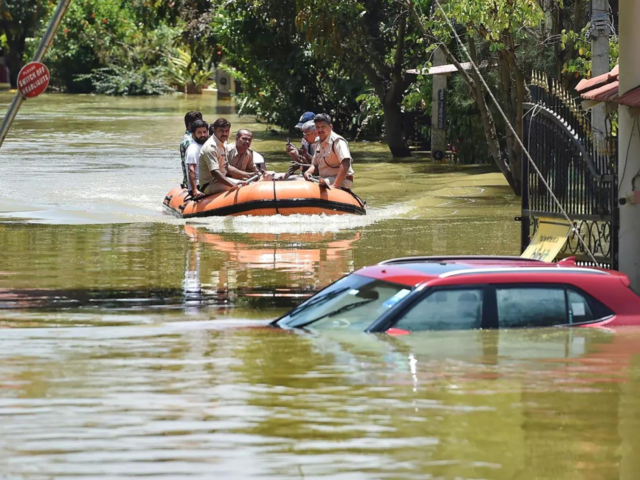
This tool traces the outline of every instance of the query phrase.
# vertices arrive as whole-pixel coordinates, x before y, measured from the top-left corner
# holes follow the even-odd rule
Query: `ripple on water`
[[[568,367],[591,352],[598,358],[616,341],[616,366],[625,345],[638,345],[637,332],[615,337],[602,332],[558,330],[507,332],[444,332],[407,339],[365,334],[333,336],[266,329],[254,323],[194,322],[143,326],[52,329],[13,329],[0,339],[0,469],[9,478],[208,478],[212,475],[228,478],[429,478],[481,478],[510,479],[533,462],[553,461],[553,474],[536,478],[573,478],[576,456],[592,455],[580,452],[582,433],[591,431],[600,451],[596,466],[608,479],[617,469],[620,438],[615,436],[618,415],[638,426],[632,388],[621,390]],[[581,379],[590,390],[557,390],[558,382]],[[624,377],[635,386],[640,370],[623,367]],[[561,412],[564,431],[551,420]],[[619,411],[620,405],[629,405],[630,411]],[[558,452],[549,459],[548,448]]]

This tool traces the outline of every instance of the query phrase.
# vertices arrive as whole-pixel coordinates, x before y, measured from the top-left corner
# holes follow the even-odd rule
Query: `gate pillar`
[[[620,205],[619,246],[619,269],[630,277],[633,288],[640,293],[640,204],[629,201],[633,196],[633,190],[640,191],[640,108],[631,108],[619,105],[619,142],[618,175]],[[640,2],[633,0],[620,0],[620,35],[619,39],[620,49],[619,67],[620,71],[619,95],[621,96],[640,85],[640,62],[637,54],[640,43]]]

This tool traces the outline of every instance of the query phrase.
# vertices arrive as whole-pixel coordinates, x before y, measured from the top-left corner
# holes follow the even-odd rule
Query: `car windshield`
[[[352,274],[336,282],[291,311],[277,322],[278,325],[296,328],[308,327],[316,329],[341,329],[364,330],[370,326],[373,322],[403,298],[412,291],[409,287],[358,275]]]

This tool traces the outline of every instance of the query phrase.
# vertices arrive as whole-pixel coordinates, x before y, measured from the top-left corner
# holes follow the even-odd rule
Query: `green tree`
[[[467,50],[476,64],[487,59],[488,67],[484,76],[519,137],[522,139],[524,104],[528,97],[527,78],[532,69],[545,71],[551,78],[562,79],[567,87],[578,79],[573,76],[577,72],[584,73],[591,63],[581,60],[581,55],[589,56],[581,33],[586,25],[588,1],[584,0],[438,0],[446,14],[453,23]],[[461,65],[467,58],[452,37],[451,30],[435,0],[402,0],[421,27],[425,40],[441,44],[450,63],[454,63],[473,96],[482,120],[487,146],[491,157],[503,173],[516,194],[520,194],[522,165],[525,155],[511,130],[507,128],[500,116],[494,118],[496,113],[475,70],[465,70]],[[615,56],[615,41],[611,50]]]
[[[344,0],[336,2],[297,0],[299,11],[296,22],[298,29],[303,33],[313,52],[318,58],[337,63],[351,74],[362,72],[378,97],[383,108],[386,138],[392,154],[397,157],[405,157],[410,155],[403,129],[402,103],[406,90],[414,80],[404,72],[423,62],[426,56],[426,50],[413,18],[409,16],[401,4],[394,0]]]
[[[202,88],[209,83],[215,72],[209,70],[203,71],[198,69],[198,62],[194,61],[193,56],[187,51],[180,49],[175,49],[174,54],[170,57],[168,66],[166,70],[170,84],[178,87],[186,93],[193,94],[198,94],[202,93]]]
[[[25,64],[24,55],[28,39],[33,36],[39,27],[42,20],[50,7],[54,6],[52,1],[42,0],[20,0],[14,1],[0,0],[0,33],[6,37],[4,51],[6,64],[10,71],[10,83],[12,88],[17,88],[17,77],[20,70]]]
[[[526,76],[534,64],[535,59],[530,52],[540,52],[549,41],[550,33],[545,26],[552,23],[550,15],[554,10],[547,8],[550,4],[562,7],[561,0],[544,1],[537,0],[449,0],[442,3],[447,16],[456,26],[457,32],[464,42],[465,47],[476,64],[480,63],[480,58],[487,60],[490,66],[487,77],[509,121],[513,125],[517,135],[522,139],[524,104],[528,94]],[[472,92],[480,113],[490,154],[502,172],[516,194],[520,194],[523,152],[515,137],[500,119],[497,124],[480,77],[474,69],[466,71],[455,54],[459,46],[451,40],[451,29],[440,8],[435,8],[434,14],[428,17],[423,12],[432,7],[431,2],[426,0],[404,0],[408,9],[422,26],[424,36],[434,42],[440,42],[449,61],[454,64]],[[507,158],[502,153],[500,138],[505,138]]]
[[[165,65],[168,59],[166,48],[179,36],[180,28],[168,26],[162,19],[155,17],[140,5],[122,0],[75,0],[70,6],[46,58],[52,75],[52,84],[71,93],[83,93],[95,91],[96,87],[91,76],[96,71],[96,81],[102,85],[111,77],[120,85],[114,85],[113,92],[143,92],[146,88],[142,85],[129,87],[121,84],[123,79],[127,79],[131,82],[141,82],[147,85],[156,85],[162,73],[156,67]],[[31,40],[31,48],[35,48],[37,37]],[[116,74],[111,76],[106,69],[112,69]],[[160,88],[155,92],[159,93],[164,89]]]
[[[180,47],[189,52],[191,59],[188,67],[194,71],[203,72],[211,71],[221,58],[216,37],[212,23],[213,17],[217,10],[216,2],[209,0],[182,0],[177,9],[178,18],[181,24]]]
[[[243,91],[240,95],[240,113],[254,113],[270,123],[289,129],[296,123],[303,111],[326,112],[332,115],[337,129],[342,132],[356,133],[360,113],[356,98],[366,90],[366,82],[361,73],[349,74],[337,63],[314,57],[306,41],[294,25],[298,11],[295,0],[238,0],[226,4],[214,18],[215,32],[226,57],[224,68],[230,70],[241,83]]]

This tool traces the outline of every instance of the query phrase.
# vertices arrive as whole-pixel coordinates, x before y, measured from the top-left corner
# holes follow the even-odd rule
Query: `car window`
[[[565,294],[565,287],[526,287],[524,288],[496,288],[496,294],[498,317],[498,323],[500,328],[538,327],[560,325],[569,323],[567,312]]]
[[[353,274],[340,280],[311,298],[287,314],[278,321],[279,325],[297,328],[307,327],[317,329],[348,329],[365,330],[379,317],[400,301],[412,291],[410,287]]]
[[[448,289],[435,291],[429,294],[415,305],[401,317],[393,327],[409,331],[474,329],[481,328],[482,322],[483,289]]]
[[[582,294],[572,290],[568,290],[569,319],[569,323],[578,323],[592,321],[598,318],[594,313],[587,298]]]

